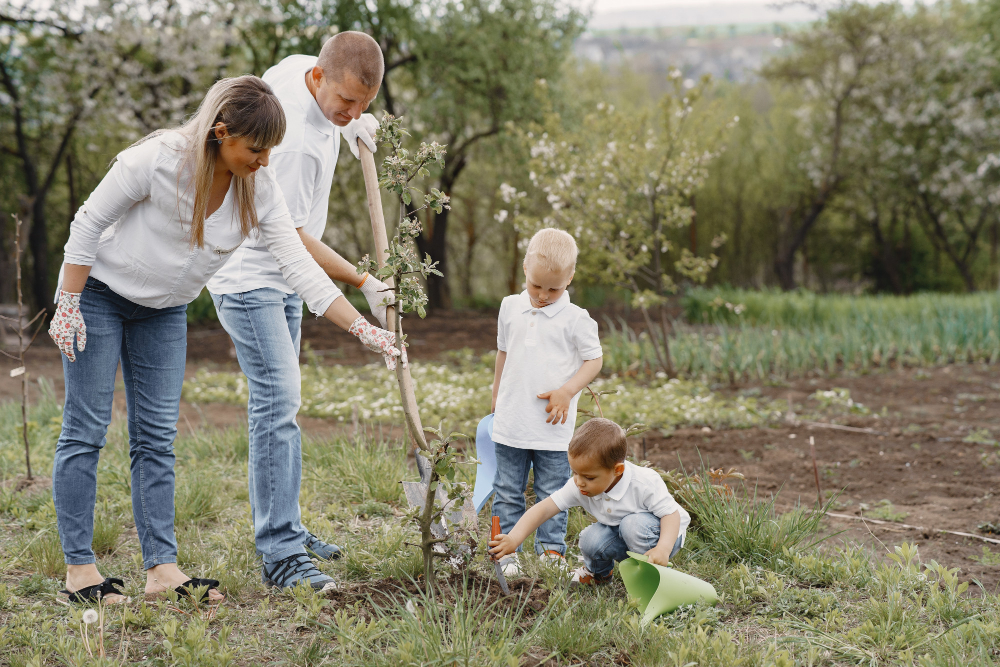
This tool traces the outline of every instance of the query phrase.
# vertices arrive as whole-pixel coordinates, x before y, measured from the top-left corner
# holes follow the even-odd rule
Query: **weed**
[[[970,559],[986,566],[1000,566],[1000,553],[995,553],[987,546],[983,546],[981,555],[975,555],[969,556]]]
[[[888,499],[883,499],[874,504],[859,503],[859,507],[862,511],[864,516],[878,520],[897,522],[902,522],[909,516],[908,512],[898,510]]]

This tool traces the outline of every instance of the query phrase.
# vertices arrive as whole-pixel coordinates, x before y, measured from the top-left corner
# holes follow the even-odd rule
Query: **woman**
[[[191,579],[175,565],[173,449],[186,356],[186,308],[235,249],[251,234],[259,234],[289,283],[314,312],[356,335],[370,350],[383,354],[390,369],[395,365],[394,335],[366,322],[307,252],[294,228],[279,188],[267,167],[269,149],[280,142],[286,129],[283,111],[269,86],[255,76],[219,80],[210,90],[195,116],[179,130],[157,132],[123,152],[75,217],[65,251],[58,304],[49,332],[62,351],[66,392],[62,428],[53,464],[53,492],[59,532],[67,565],[65,598],[74,602],[122,602],[121,579],[106,579],[99,573],[91,547],[98,461],[111,416],[116,370],[121,361],[127,401],[133,512],[147,574],[146,595],[159,595],[169,588],[188,595],[195,588],[209,587],[204,599],[222,601],[214,580]]]

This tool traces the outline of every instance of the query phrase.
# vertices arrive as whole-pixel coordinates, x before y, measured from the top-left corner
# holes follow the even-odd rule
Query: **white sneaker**
[[[558,567],[559,569],[569,571],[569,566],[564,556],[558,552],[553,550],[547,550],[538,556],[541,561],[542,561],[543,565]]]
[[[518,559],[518,554],[514,553],[500,560],[501,570],[505,578],[516,578],[521,576],[522,574]]]

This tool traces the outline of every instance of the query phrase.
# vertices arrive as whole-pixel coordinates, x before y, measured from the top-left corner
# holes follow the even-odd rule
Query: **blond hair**
[[[576,430],[568,446],[568,455],[574,458],[579,458],[598,465],[607,470],[613,469],[616,464],[624,462],[627,454],[627,441],[625,431],[616,423],[610,420],[602,418],[594,418],[585,422]]]
[[[338,82],[342,81],[343,71],[349,71],[368,89],[378,88],[381,84],[384,73],[384,60],[380,46],[372,37],[365,33],[356,31],[344,31],[335,35],[324,43],[317,60],[317,64],[326,76]]]
[[[178,129],[187,141],[183,166],[178,175],[178,189],[182,173],[191,176],[187,188],[194,188],[194,199],[191,214],[190,241],[192,247],[202,248],[204,244],[204,228],[214,171],[221,145],[215,134],[215,127],[220,122],[224,124],[229,138],[246,138],[254,148],[267,149],[281,143],[286,127],[285,116],[278,100],[270,86],[257,76],[246,75],[237,77],[219,79],[209,90],[194,116]],[[255,173],[246,177],[232,176],[234,182],[235,208],[238,215],[241,234],[246,237],[259,226],[255,201]],[[140,140],[137,144],[166,131],[159,130]]]
[[[539,231],[531,238],[525,255],[524,264],[528,264],[529,259],[534,259],[543,267],[555,273],[563,273],[574,270],[578,254],[576,242],[570,234],[562,230],[547,228]]]

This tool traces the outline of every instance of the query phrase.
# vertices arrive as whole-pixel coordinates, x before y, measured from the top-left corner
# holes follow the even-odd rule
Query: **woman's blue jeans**
[[[496,443],[497,468],[494,480],[495,495],[492,505],[493,514],[499,516],[502,533],[509,534],[526,510],[526,491],[529,471],[534,468],[533,488],[537,502],[541,502],[563,487],[572,474],[566,451],[552,451],[521,449]],[[565,555],[566,547],[565,538],[569,513],[563,511],[543,523],[537,530],[534,543],[536,553],[540,555],[548,549]]]
[[[249,434],[248,483],[257,552],[266,563],[272,563],[297,553],[304,553],[308,535],[301,523],[299,500],[302,467],[301,452],[301,435],[296,419],[301,400],[301,380],[298,360],[302,313],[302,299],[269,287],[246,292],[212,296],[220,321],[233,340],[240,366],[247,378],[249,393],[247,413]]]
[[[121,363],[125,389],[128,421],[132,506],[145,569],[176,561],[177,550],[174,532],[174,443],[186,358],[186,305],[161,309],[140,306],[113,292],[105,283],[89,277],[79,303],[87,331],[87,346],[72,363],[63,355],[65,394],[62,429],[55,451],[53,470],[53,494],[59,533],[66,564],[77,565],[96,563],[92,545],[98,462],[111,420],[117,367]]]
[[[627,551],[642,554],[658,545],[660,536],[660,519],[648,512],[639,512],[624,516],[618,527],[597,523],[591,524],[582,531],[579,538],[579,546],[582,553],[585,565],[590,572],[599,576],[605,576],[613,570],[614,563],[628,558]],[[679,551],[684,540],[680,538],[675,541],[670,554],[671,558]]]

